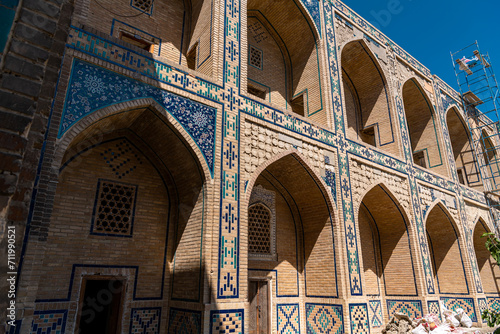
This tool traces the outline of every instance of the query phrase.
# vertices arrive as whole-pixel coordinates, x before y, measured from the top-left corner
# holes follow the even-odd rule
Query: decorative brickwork
[[[306,303],[306,306],[307,334],[339,334],[344,333],[344,327],[342,305],[314,304]]]
[[[500,298],[498,297],[487,297],[488,308],[492,309],[493,310],[497,310],[495,311],[500,312]]]
[[[218,311],[210,311],[210,334],[243,334],[244,332],[243,328],[244,314],[243,310],[222,310]]]
[[[160,333],[160,328],[161,308],[133,308],[131,311],[130,334],[141,333],[152,334],[156,334]]]
[[[122,236],[132,236],[133,221],[135,210],[135,200],[138,188],[134,185],[129,185],[106,180],[99,180],[97,190],[91,233],[96,234],[100,234]]]
[[[395,312],[403,313],[407,315],[411,318],[421,317],[423,316],[422,305],[421,301],[414,301],[392,300],[387,300],[387,310],[389,318],[393,316]]]
[[[176,334],[177,333],[182,333],[197,334],[201,333],[201,312],[180,309],[174,308],[170,308],[169,324],[169,328],[168,333]]]
[[[370,326],[373,328],[381,327],[384,323],[383,324],[383,319],[382,306],[380,301],[378,300],[373,300],[369,302],[369,313],[371,321]]]
[[[351,333],[353,334],[370,333],[370,324],[367,306],[366,304],[349,304],[349,310],[351,325]]]
[[[291,334],[300,333],[300,328],[299,305],[297,304],[277,304],[277,334]]]
[[[477,322],[477,319],[475,309],[474,300],[471,298],[446,297],[441,297],[441,301],[443,302],[444,306],[450,310],[454,311],[458,308],[460,308],[464,310],[467,315],[471,318],[472,322]]]
[[[487,310],[488,308],[488,306],[486,298],[478,298],[478,303],[480,314],[482,314],[484,310]],[[486,323],[487,321],[486,319],[482,319],[483,323]]]
[[[64,334],[65,332],[67,315],[68,311],[66,310],[57,310],[53,311],[35,311],[30,334],[50,334],[52,333],[57,334]]]
[[[440,306],[438,301],[428,301],[428,313],[432,313],[438,316],[440,320],[442,318],[440,310]]]

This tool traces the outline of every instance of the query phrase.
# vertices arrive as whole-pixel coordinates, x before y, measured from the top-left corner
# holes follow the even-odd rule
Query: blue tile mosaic
[[[161,307],[151,307],[149,308],[133,308],[131,311],[131,316],[129,332],[131,334],[139,333],[148,334],[156,334],[160,333]]]
[[[209,168],[213,173],[215,141],[216,109],[145,84],[86,62],[74,59],[72,68],[69,88],[68,88],[58,136],[59,138],[75,124],[84,117],[102,108],[115,104],[143,98],[152,98],[157,102],[180,123],[191,136],[203,154]]]
[[[46,311],[35,311],[34,314],[30,334],[61,334],[65,333],[66,319],[67,321],[68,310],[48,310]]]
[[[300,328],[299,305],[297,304],[277,304],[277,334],[291,334],[300,333]]]
[[[307,327],[306,334],[339,334],[344,333],[344,327],[342,305],[320,304],[305,303]]]

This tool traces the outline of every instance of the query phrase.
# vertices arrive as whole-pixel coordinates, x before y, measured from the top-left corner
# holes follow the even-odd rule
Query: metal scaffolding
[[[451,54],[455,72],[470,133],[475,157],[483,182],[483,186],[490,210],[496,226],[500,226],[500,145],[498,108],[500,104],[499,90],[488,53],[482,53],[477,42]]]

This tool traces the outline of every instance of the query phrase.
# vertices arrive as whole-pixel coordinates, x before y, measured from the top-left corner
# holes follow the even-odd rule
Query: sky
[[[437,75],[451,86],[458,90],[450,53],[457,51],[473,43],[477,40],[482,53],[489,53],[490,58],[497,80],[500,80],[500,29],[498,13],[500,12],[500,1],[496,0],[457,1],[441,0],[343,0],[344,3],[382,31],[387,36],[430,70],[432,74]]]

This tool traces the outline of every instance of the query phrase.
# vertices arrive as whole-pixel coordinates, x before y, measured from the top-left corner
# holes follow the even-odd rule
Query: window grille
[[[98,186],[97,196],[95,204],[94,215],[94,220],[91,233],[95,234],[105,234],[127,236],[132,236],[132,226],[136,195],[136,186],[113,182],[100,180]]]

